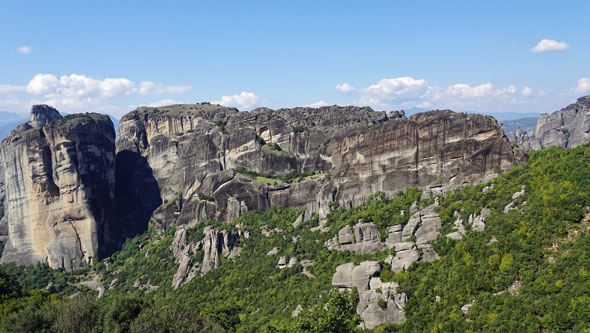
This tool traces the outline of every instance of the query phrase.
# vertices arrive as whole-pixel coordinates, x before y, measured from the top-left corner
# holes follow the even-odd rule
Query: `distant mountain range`
[[[0,111],[0,140],[4,138],[18,125],[23,122],[28,120],[29,116],[26,114],[17,113]]]

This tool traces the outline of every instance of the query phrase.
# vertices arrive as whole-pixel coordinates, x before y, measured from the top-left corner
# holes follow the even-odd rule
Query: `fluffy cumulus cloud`
[[[344,84],[339,84],[336,86],[336,90],[346,93],[351,92],[355,90],[355,87],[354,87],[348,83],[342,83]]]
[[[466,110],[479,110],[500,111],[508,107],[521,106],[527,103],[533,92],[530,88],[525,86],[520,89],[513,85],[497,86],[489,82],[476,85],[461,83],[452,84],[448,86],[438,86],[430,85],[426,80],[409,77],[400,77],[398,78],[386,78],[366,87],[355,89],[354,94],[356,98],[354,104],[368,105],[378,109],[393,109],[400,108],[404,109],[416,107],[421,108],[451,108],[459,111]]]
[[[228,96],[222,96],[221,100],[212,102],[212,103],[230,107],[235,107],[241,110],[248,110],[261,105],[264,101],[258,96],[254,93],[244,91],[239,94],[232,95]]]
[[[184,102],[179,101],[171,99],[163,99],[151,103],[147,106],[154,107],[158,107],[170,105],[179,104],[184,104]]]
[[[575,94],[583,94],[590,93],[590,77],[585,77],[587,78],[580,78],[577,83],[577,84],[578,85],[571,89],[571,91]]]
[[[530,96],[532,93],[532,89],[527,86],[526,86],[524,87],[523,88],[521,94],[526,97],[526,96]]]
[[[102,79],[94,78],[84,75],[74,74],[58,77],[52,74],[36,74],[26,85],[0,85],[0,94],[10,94],[19,93],[29,95],[22,97],[30,99],[28,104],[39,103],[49,104],[61,110],[70,112],[95,110],[114,104],[123,99],[130,97],[169,95],[183,94],[194,87],[191,86],[173,85],[169,86],[149,81],[135,82],[126,78],[108,78]]]
[[[307,106],[307,107],[318,108],[323,106],[327,106],[330,105],[330,104],[322,100],[315,102],[308,105]]]
[[[392,103],[399,103],[414,100],[420,96],[424,95],[427,91],[428,87],[427,81],[423,79],[415,79],[411,77],[401,77],[399,78],[393,78],[383,79],[376,83],[367,87],[363,88],[357,90],[359,94],[359,103],[364,104],[378,106],[386,106]]]
[[[17,51],[22,54],[27,55],[31,53],[33,49],[31,46],[24,45],[17,48]]]
[[[540,53],[552,51],[562,51],[566,50],[571,46],[567,43],[565,42],[559,42],[555,40],[546,39],[542,39],[541,41],[537,43],[538,44],[529,50],[529,51],[533,53]]]

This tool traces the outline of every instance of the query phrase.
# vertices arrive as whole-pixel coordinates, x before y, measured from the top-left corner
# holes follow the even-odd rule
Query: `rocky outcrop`
[[[555,112],[550,115],[546,114],[542,114],[537,120],[537,124],[533,132],[529,133],[521,129],[517,129],[509,133],[510,140],[520,146],[527,152],[533,150],[538,150],[553,146],[572,148],[590,142],[590,96],[585,96],[578,99],[575,103]]]
[[[367,107],[343,107],[301,108],[273,110],[262,108],[247,112],[211,104],[195,104],[153,108],[141,107],[121,118],[116,158],[130,167],[117,174],[117,188],[126,207],[134,207],[135,211],[128,214],[168,224],[191,224],[211,218],[229,221],[251,210],[263,210],[276,205],[297,209],[306,208],[304,220],[317,212],[322,219],[330,210],[329,204],[335,201],[346,207],[356,206],[377,190],[394,194],[408,186],[448,188],[489,180],[501,170],[510,169],[514,163],[526,160],[521,151],[512,148],[499,124],[492,117],[454,113],[450,111],[430,111],[407,118],[400,113],[376,112]]]
[[[468,223],[471,224],[471,230],[477,232],[483,232],[485,229],[485,220],[490,214],[491,216],[491,210],[488,208],[483,208],[480,212],[480,214],[475,216],[471,215],[469,216]]]
[[[395,256],[391,255],[386,257],[385,262],[391,265],[393,271],[398,272],[406,269],[419,260],[426,261],[438,260],[439,256],[432,247],[430,242],[436,239],[442,226],[441,219],[435,208],[439,205],[437,198],[434,203],[417,212],[418,206],[414,203],[410,209],[413,214],[409,219],[407,223],[388,227],[386,240],[381,242],[381,235],[377,226],[372,223],[359,223],[353,226],[347,226],[340,229],[337,235],[323,244],[330,250],[347,251],[353,251],[359,254],[372,253],[391,248],[395,248]]]
[[[12,262],[21,265],[45,263],[54,268],[74,269],[89,264],[98,253],[100,247],[110,240],[109,227],[112,220],[115,176],[115,133],[111,120],[106,116],[95,114],[77,114],[62,118],[58,111],[45,105],[37,105],[32,108],[30,121],[20,125],[1,142],[0,150],[6,193],[4,205],[8,231],[8,239],[0,263]]]
[[[244,236],[248,239],[248,234],[238,230],[216,230],[208,226],[203,229],[203,238],[197,242],[187,242],[188,233],[186,227],[181,227],[176,230],[174,238],[170,248],[179,266],[173,278],[172,285],[175,289],[181,285],[190,281],[198,275],[203,275],[212,270],[219,267],[221,258],[233,259],[240,254],[241,249],[235,245],[239,238]],[[202,251],[202,262],[196,262],[196,254]]]
[[[464,224],[464,222],[459,212],[455,211],[454,216],[456,219],[454,223],[454,231],[446,235],[446,237],[451,238],[449,239],[460,240],[466,234],[466,230]]]
[[[426,207],[422,210],[415,212],[401,231],[396,231],[399,236],[392,237],[391,230],[388,238],[400,239],[400,242],[395,243],[390,246],[395,248],[395,256],[390,255],[384,260],[391,265],[391,267],[394,272],[405,270],[411,266],[411,264],[417,261],[429,261],[438,260],[438,256],[430,244],[430,242],[436,239],[440,233],[439,230],[442,226],[440,215],[436,212],[436,208],[439,204],[437,199],[434,203]],[[415,242],[410,239],[414,238]]]
[[[331,250],[349,251],[353,251],[358,254],[373,253],[384,249],[385,245],[381,241],[379,229],[372,223],[359,223],[351,227],[352,226],[347,226],[339,230],[338,235],[326,242],[327,248]]]
[[[404,308],[407,298],[405,293],[397,291],[398,285],[394,282],[382,282],[379,276],[382,268],[380,263],[376,261],[366,261],[355,267],[354,263],[348,263],[338,266],[332,280],[332,286],[341,290],[351,290],[356,286],[359,297],[359,302],[357,306],[357,312],[363,321],[362,327],[366,329],[372,329],[379,325],[387,322],[394,323],[400,323],[405,319],[404,312]]]

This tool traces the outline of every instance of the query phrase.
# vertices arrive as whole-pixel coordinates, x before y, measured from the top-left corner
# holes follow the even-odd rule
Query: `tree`
[[[305,310],[300,313],[297,320],[294,324],[293,331],[300,332],[353,332],[359,330],[358,326],[360,322],[360,317],[356,312],[356,306],[358,302],[358,297],[352,296],[356,293],[340,292],[332,290],[329,294],[328,302],[324,307],[324,304],[318,304],[310,310]]]

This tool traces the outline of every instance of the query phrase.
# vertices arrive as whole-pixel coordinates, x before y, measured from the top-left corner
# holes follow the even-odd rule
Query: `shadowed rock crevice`
[[[114,229],[117,235],[112,246],[119,247],[124,242],[126,238],[139,234],[147,230],[148,224],[153,213],[163,203],[160,194],[158,184],[153,175],[152,170],[147,162],[146,158],[135,152],[126,150],[117,153],[116,159],[115,190],[115,200],[116,214],[118,222]]]

